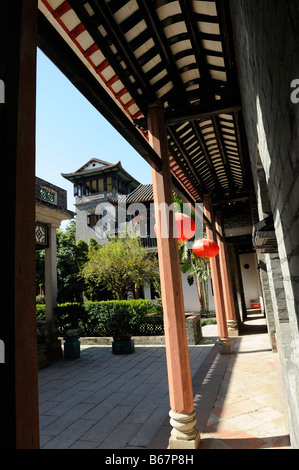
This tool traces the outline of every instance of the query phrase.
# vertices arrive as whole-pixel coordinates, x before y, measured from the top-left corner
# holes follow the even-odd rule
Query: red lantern
[[[185,214],[177,213],[175,213],[175,219],[176,225],[177,237],[180,242],[186,241],[190,239],[194,236],[195,232],[195,223],[193,219],[189,216]]]
[[[178,242],[181,243],[184,241],[188,240],[194,236],[195,232],[195,223],[193,219],[189,216],[185,214],[177,213],[175,213],[176,232],[177,234]],[[154,227],[154,232],[157,237],[157,228],[156,223]]]
[[[193,246],[192,249],[195,255],[202,258],[211,258],[216,256],[219,252],[219,246],[214,241],[207,239],[202,239],[196,241]]]

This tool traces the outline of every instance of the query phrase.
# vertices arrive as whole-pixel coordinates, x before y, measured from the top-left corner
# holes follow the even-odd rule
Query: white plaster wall
[[[245,298],[246,308],[250,308],[250,299],[259,299],[261,302],[261,294],[257,268],[257,262],[255,253],[251,253],[247,254],[240,254],[240,262],[242,278]],[[249,269],[245,269],[244,267],[245,263],[249,265]]]
[[[191,287],[188,283],[187,278],[187,274],[182,273],[182,280],[183,292],[184,300],[185,312],[199,312],[201,309],[197,291],[197,288],[195,282]],[[209,291],[209,308],[211,312],[215,310],[214,298],[213,296],[211,282],[209,282],[208,293]],[[150,300],[155,301],[155,299],[151,299],[151,291],[149,286],[145,286],[144,291],[144,298]]]
[[[182,278],[183,292],[184,298],[185,312],[199,312],[201,309],[196,286],[195,281],[192,286],[189,285],[187,279],[188,275],[182,273]],[[209,281],[209,308],[211,311],[215,310],[214,299],[212,292],[211,284]]]

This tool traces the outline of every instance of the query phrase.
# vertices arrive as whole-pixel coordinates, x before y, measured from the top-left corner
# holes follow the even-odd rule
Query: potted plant
[[[64,359],[76,359],[80,357],[80,343],[79,339],[81,334],[81,329],[79,325],[81,319],[83,315],[83,310],[80,304],[73,303],[67,303],[62,306],[56,309],[56,323],[58,327],[63,329],[63,336],[65,341],[64,346]]]
[[[113,336],[112,349],[113,354],[130,354],[135,351],[134,344],[134,340],[132,340],[132,322],[130,309],[124,304],[120,302],[116,302],[113,306],[106,321],[106,330],[109,336]]]

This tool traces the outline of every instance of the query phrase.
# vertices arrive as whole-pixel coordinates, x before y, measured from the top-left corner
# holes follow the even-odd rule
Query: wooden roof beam
[[[235,129],[236,141],[238,150],[238,154],[239,158],[243,181],[245,183],[247,171],[246,170],[246,165],[244,159],[244,155],[243,151],[241,134],[240,127],[239,113],[236,110],[233,114],[234,125]]]
[[[94,16],[90,17],[86,10],[84,6],[75,0],[69,0],[69,3],[80,20],[101,51],[108,61],[112,68],[115,72],[141,111],[145,114],[148,106],[144,103],[143,99],[137,91],[136,84],[132,83],[128,75],[121,66],[115,55],[110,48],[106,40],[100,32],[98,28],[97,20]]]
[[[211,78],[205,56],[204,50],[201,44],[201,39],[196,25],[193,18],[192,3],[188,0],[179,0],[180,5],[185,21],[187,29],[194,52],[195,57],[197,62],[201,77],[203,81],[207,86],[211,80]]]
[[[215,184],[217,190],[218,188],[218,192],[222,193],[223,191],[221,185],[214,167],[209,156],[209,153],[207,149],[205,141],[199,126],[198,122],[194,121],[191,124],[192,127],[195,135],[198,141],[208,167],[213,177]]]
[[[212,103],[204,104],[197,105],[188,107],[181,111],[165,113],[165,118],[167,125],[180,124],[187,121],[191,121],[208,118],[222,114],[232,113],[241,109],[241,105],[238,99],[236,98],[233,100],[217,100]]]
[[[185,161],[186,164],[189,171],[189,172],[195,180],[197,185],[197,190],[201,195],[206,192],[208,191],[201,177],[194,170],[194,169],[190,163],[190,159],[189,159],[187,150],[185,149],[184,145],[181,140],[177,135],[172,127],[168,126],[167,130],[170,136],[174,142]],[[173,158],[174,158],[179,165],[180,165],[177,158],[176,159],[173,153],[172,154]]]
[[[142,15],[151,33],[151,35],[158,50],[161,58],[166,68],[168,73],[171,78],[175,89],[177,94],[176,99],[181,102],[187,100],[185,88],[178,72],[177,66],[170,48],[166,37],[155,9],[152,5],[152,3],[145,0],[136,0],[142,13]]]
[[[231,32],[232,30],[231,19],[229,9],[229,2],[226,0],[215,0],[217,13],[219,20],[219,26],[223,53],[226,71],[228,83],[232,84],[237,81],[236,66],[236,62],[234,50],[234,46]]]
[[[137,82],[134,84],[135,88],[140,88],[144,96],[148,103],[154,102],[157,99],[145,76],[145,75],[132,51],[126,47],[127,42],[122,32],[109,8],[108,4],[105,2],[97,0],[90,0],[89,2],[95,12],[95,14],[99,16],[104,27],[108,34],[108,36],[119,52],[123,60]]]
[[[217,116],[213,116],[212,121],[217,141],[225,171],[228,180],[229,188],[229,189],[235,191],[235,186],[231,172],[230,166],[227,158],[222,135],[218,118]]]

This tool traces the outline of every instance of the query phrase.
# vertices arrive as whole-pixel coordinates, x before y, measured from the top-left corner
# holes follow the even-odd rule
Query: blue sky
[[[74,201],[72,184],[62,177],[60,173],[69,173],[75,171],[93,157],[114,163],[120,160],[124,169],[134,176],[140,183],[145,184],[151,183],[151,168],[145,161],[80,93],[44,54],[38,49],[37,62],[37,98],[36,131],[36,176],[67,190],[68,196],[68,209],[74,210]]]

